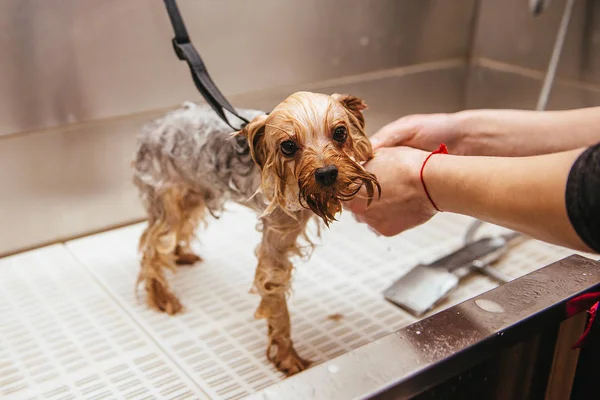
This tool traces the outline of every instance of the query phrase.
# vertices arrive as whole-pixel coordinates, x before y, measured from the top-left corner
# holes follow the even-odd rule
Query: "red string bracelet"
[[[443,142],[438,149],[430,153],[423,163],[420,172],[420,179],[425,192],[428,198],[435,209],[439,212],[441,211],[436,205],[429,193],[426,186],[423,175],[425,166],[430,157],[436,154],[448,154],[448,151],[446,146]]]

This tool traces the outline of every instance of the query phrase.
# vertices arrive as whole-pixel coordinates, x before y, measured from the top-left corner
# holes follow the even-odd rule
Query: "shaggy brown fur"
[[[261,298],[255,317],[267,319],[269,342],[266,357],[286,374],[291,375],[304,369],[310,364],[296,353],[292,343],[290,320],[286,299],[290,289],[292,268],[291,255],[302,255],[299,238],[308,239],[305,226],[314,215],[329,225],[340,211],[342,202],[356,196],[361,187],[365,187],[370,201],[380,188],[375,176],[365,171],[361,164],[372,157],[372,147],[364,132],[363,101],[353,96],[335,94],[331,96],[299,91],[280,103],[269,115],[245,109],[240,114],[253,121],[241,131],[232,134],[228,128],[210,109],[189,104],[148,125],[140,135],[133,165],[134,178],[148,215],[148,225],[140,239],[139,248],[142,255],[139,282],[144,284],[148,305],[170,314],[181,312],[183,306],[170,289],[163,272],[164,268],[175,270],[176,265],[193,264],[201,259],[189,248],[196,229],[209,212],[212,216],[221,212],[226,201],[235,201],[256,211],[261,222],[263,238],[256,251],[258,262],[254,285]]]

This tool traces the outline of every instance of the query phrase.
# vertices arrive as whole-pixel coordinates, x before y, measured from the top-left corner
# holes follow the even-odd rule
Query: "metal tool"
[[[426,265],[420,264],[415,267],[384,291],[384,297],[389,301],[403,308],[418,317],[430,310],[450,293],[458,284],[461,278],[474,270],[482,272],[504,284],[512,279],[497,271],[488,267],[506,253],[511,242],[522,236],[516,232],[504,235],[493,237],[486,237],[472,242],[454,252]]]

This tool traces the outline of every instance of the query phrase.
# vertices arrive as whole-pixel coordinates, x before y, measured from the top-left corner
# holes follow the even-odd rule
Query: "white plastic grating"
[[[82,265],[50,258],[43,268],[28,259],[29,255],[12,258],[8,268],[0,264],[0,294],[11,298],[0,305],[3,316],[14,315],[1,328],[11,332],[20,326],[16,321],[31,318],[20,310],[33,300],[18,287],[25,286],[40,296],[54,290],[54,302],[65,302],[67,311],[78,305],[76,316],[94,321],[100,334],[109,337],[116,334],[113,329],[106,331],[104,319],[119,317],[120,324],[135,333],[146,356],[153,355],[172,373],[174,385],[184,385],[191,392],[200,389],[213,399],[240,399],[284,378],[265,359],[266,337],[265,321],[254,321],[253,314],[259,300],[258,296],[249,294],[256,262],[253,250],[261,238],[255,230],[255,214],[233,204],[220,220],[212,222],[195,247],[205,262],[192,268],[182,267],[169,281],[186,308],[183,314],[172,317],[147,309],[140,291],[140,300],[136,300],[134,286],[138,271],[137,241],[144,225],[137,225],[69,242],[66,247]],[[384,300],[381,292],[416,263],[431,261],[461,245],[464,232],[471,219],[442,213],[429,223],[394,238],[377,237],[364,226],[355,223],[351,216],[344,214],[340,221],[324,232],[318,248],[308,262],[297,263],[290,306],[294,341],[300,354],[318,363],[332,358],[416,321],[413,317]],[[511,276],[517,277],[568,255],[572,251],[534,241],[528,241],[515,249],[496,267]],[[8,346],[4,340],[0,349],[0,394],[8,389],[22,387],[21,391],[12,391],[27,399],[31,390],[40,390],[36,381],[24,372],[29,369],[21,364],[28,357],[23,347]],[[464,282],[437,311],[479,294],[496,286],[496,282],[476,274]],[[106,352],[116,352],[121,363],[115,375],[144,374],[134,361],[137,355],[122,356],[116,339],[106,339]],[[18,340],[26,346],[35,345],[43,329],[34,324],[22,327]],[[168,398],[156,389],[157,381],[167,379],[146,375],[138,379],[153,397]],[[48,361],[60,374],[60,380],[76,382],[57,355],[49,354]],[[58,325],[65,324],[64,335],[73,336],[68,324],[72,315],[54,314]],[[20,371],[14,383],[6,383],[2,369]],[[116,390],[111,380],[100,374],[98,387]],[[88,360],[96,372],[98,362],[89,354]],[[83,299],[65,300],[62,296],[74,296],[75,291]],[[85,398],[93,397],[71,390],[66,392]],[[50,289],[57,280],[63,290]],[[79,340],[91,341],[83,331]],[[5,289],[6,277],[14,289]],[[14,277],[19,262],[19,280]],[[329,318],[335,314],[342,315],[341,319]],[[97,306],[100,298],[107,306]],[[91,273],[97,280],[90,279],[86,273]],[[189,387],[187,377],[195,384]],[[79,344],[79,352],[87,346]],[[501,229],[487,226],[485,230]],[[60,246],[50,251],[60,252]],[[56,378],[48,378],[56,385]]]
[[[183,374],[95,281],[64,247],[57,245],[25,253],[0,260],[0,397],[22,399],[115,399],[148,399],[152,398],[187,399],[206,398],[198,388]]]

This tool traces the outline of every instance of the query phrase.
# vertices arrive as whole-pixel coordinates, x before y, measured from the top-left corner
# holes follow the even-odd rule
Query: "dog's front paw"
[[[202,262],[202,258],[194,253],[189,249],[183,248],[178,246],[175,251],[175,261],[177,265],[193,265],[198,262]]]
[[[188,266],[193,265],[198,262],[202,261],[201,257],[193,253],[182,253],[177,255],[176,256],[176,264],[179,265],[184,265]]]
[[[288,376],[293,375],[306,369],[310,366],[311,362],[302,358],[298,355],[288,339],[278,340],[273,338],[267,352],[267,357],[277,368],[279,370]]]
[[[293,375],[306,369],[311,365],[310,361],[304,359],[299,356],[292,347],[291,350],[285,354],[278,355],[278,360],[274,362],[278,369],[284,373],[288,376]]]
[[[155,279],[152,279],[147,286],[147,300],[149,305],[154,308],[172,315],[179,313],[184,308],[176,296],[169,292],[162,283]]]

